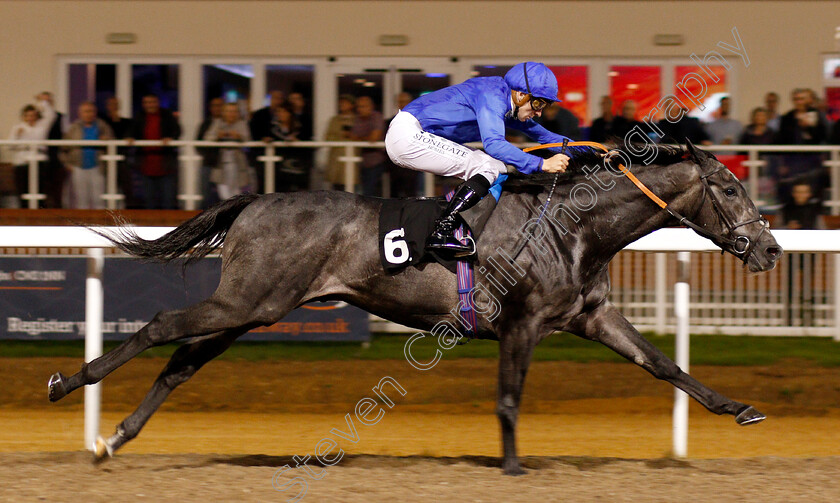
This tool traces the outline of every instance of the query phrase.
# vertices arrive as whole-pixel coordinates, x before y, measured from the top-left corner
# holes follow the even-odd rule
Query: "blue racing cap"
[[[529,94],[534,97],[546,99],[552,101],[558,101],[558,94],[559,92],[557,80],[553,72],[545,64],[534,62],[523,62],[512,67],[506,74],[504,79],[511,89]]]

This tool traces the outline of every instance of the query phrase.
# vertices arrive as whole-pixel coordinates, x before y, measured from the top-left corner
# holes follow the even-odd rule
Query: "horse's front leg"
[[[707,387],[683,371],[670,359],[640,334],[624,316],[610,302],[605,302],[586,316],[582,323],[582,333],[574,332],[586,338],[600,342],[646,370],[659,379],[665,380],[684,391],[710,411],[717,414],[730,414],[735,416],[738,424],[745,425],[762,421],[766,417],[750,406],[730,399]]]
[[[508,475],[521,475],[525,473],[519,463],[516,446],[516,425],[518,417],[520,401],[526,375],[536,341],[536,337],[529,337],[526,333],[515,331],[500,339],[500,354],[497,403],[497,415],[500,421],[503,447],[503,472]]]

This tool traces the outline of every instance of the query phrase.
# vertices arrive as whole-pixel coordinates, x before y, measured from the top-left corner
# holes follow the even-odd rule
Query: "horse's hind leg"
[[[113,371],[148,348],[190,337],[201,336],[242,327],[248,329],[258,326],[260,322],[254,319],[255,308],[248,305],[249,300],[239,296],[225,296],[229,298],[236,299],[236,303],[222,301],[218,293],[214,296],[185,309],[160,312],[146,325],[117,347],[100,357],[88,363],[83,364],[81,370],[67,379],[60,373],[53,375],[49,382],[49,399],[55,402],[79,387],[98,382]]]
[[[586,338],[600,342],[646,370],[659,379],[665,380],[684,391],[710,411],[717,414],[730,414],[736,416],[736,423],[743,425],[758,423],[766,417],[750,406],[730,399],[707,387],[683,371],[670,359],[657,348],[638,333],[629,321],[610,303],[605,303],[589,314],[585,322],[586,326],[581,334]]]
[[[118,425],[114,434],[106,440],[100,437],[97,439],[94,451],[97,461],[110,456],[125,443],[137,436],[141,429],[174,389],[188,380],[205,364],[227,350],[230,346],[245,330],[240,329],[227,331],[198,341],[185,344],[177,349],[154,383],[138,408]]]

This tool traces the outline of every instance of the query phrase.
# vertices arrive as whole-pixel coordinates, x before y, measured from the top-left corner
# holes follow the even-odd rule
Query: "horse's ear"
[[[689,157],[693,160],[698,164],[702,164],[704,159],[703,153],[698,149],[694,145],[687,137],[686,139],[687,157]]]

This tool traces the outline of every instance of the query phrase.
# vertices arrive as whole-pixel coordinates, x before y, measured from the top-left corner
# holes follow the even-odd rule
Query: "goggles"
[[[523,64],[524,76],[526,87],[527,92],[530,97],[530,101],[532,109],[536,112],[542,111],[553,103],[555,101],[544,98],[536,97],[532,96],[528,80],[527,67],[527,62]]]
[[[553,101],[543,98],[531,97],[530,101],[532,109],[536,112],[542,111],[553,103]]]

